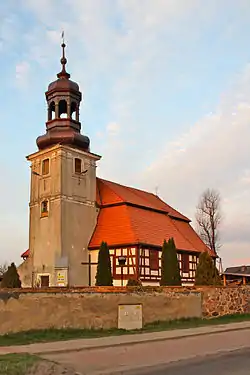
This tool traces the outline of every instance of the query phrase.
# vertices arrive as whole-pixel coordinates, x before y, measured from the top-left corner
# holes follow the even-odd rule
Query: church
[[[46,133],[38,137],[36,141],[39,150],[27,157],[31,170],[30,198],[29,249],[22,254],[23,262],[18,269],[23,287],[47,287],[52,286],[71,287],[95,285],[95,279],[99,247],[103,240],[109,245],[114,285],[126,285],[128,279],[139,279],[145,285],[159,285],[161,270],[161,250],[164,239],[174,238],[177,250],[183,285],[193,285],[199,254],[207,250],[213,258],[217,257],[203,242],[191,226],[189,219],[160,199],[157,195],[96,177],[97,164],[101,157],[90,150],[90,139],[81,133],[81,125],[79,113],[82,96],[78,84],[70,80],[70,74],[66,71],[65,42],[62,46],[61,70],[57,75],[57,79],[49,85],[46,93],[47,111]]]

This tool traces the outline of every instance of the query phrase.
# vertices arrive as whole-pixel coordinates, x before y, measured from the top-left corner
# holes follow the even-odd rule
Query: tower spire
[[[62,65],[62,69],[60,73],[57,74],[57,77],[60,78],[68,79],[70,78],[70,74],[66,72],[66,68],[65,67],[67,63],[67,60],[65,56],[65,48],[66,46],[64,38],[64,31],[63,31],[61,36],[62,40],[62,45],[61,43],[62,51],[62,57],[60,61]]]

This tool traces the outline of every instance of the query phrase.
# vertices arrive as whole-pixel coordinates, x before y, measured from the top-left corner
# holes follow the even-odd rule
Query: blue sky
[[[199,196],[206,187],[219,189],[222,197],[223,214],[221,255],[225,265],[250,262],[250,44],[250,0],[210,0],[208,4],[201,0],[1,0],[0,5],[0,54],[1,86],[0,90],[1,132],[0,164],[2,172],[0,190],[2,199],[0,236],[1,240],[0,261],[20,261],[19,254],[28,247],[29,166],[24,157],[36,150],[36,137],[44,132],[46,117],[46,106],[44,94],[48,85],[55,77],[60,68],[60,34],[64,28],[67,45],[68,70],[72,78],[79,83],[84,96],[81,111],[82,130],[91,138],[91,151],[103,155],[97,171],[99,176],[154,192],[157,185],[159,194],[162,198],[193,219]]]

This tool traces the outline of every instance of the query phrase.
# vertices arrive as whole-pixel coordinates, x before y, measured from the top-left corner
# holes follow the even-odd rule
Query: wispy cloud
[[[250,199],[249,168],[249,150],[250,128],[249,124],[250,112],[250,67],[248,64],[241,75],[237,77],[231,89],[223,94],[221,101],[215,113],[204,117],[193,125],[173,142],[167,142],[158,157],[149,165],[142,178],[143,183],[152,189],[155,183],[159,184],[161,194],[164,198],[183,210],[193,218],[200,193],[207,188],[216,188],[221,192],[224,221],[222,234],[224,245],[221,251],[229,263],[235,256],[235,251],[250,251],[250,233],[248,227],[250,217],[249,204]],[[232,247],[231,243],[235,243],[237,238],[237,249]]]
[[[21,87],[23,89],[27,87],[29,80],[30,64],[26,61],[22,61],[16,65],[16,78],[17,86]]]

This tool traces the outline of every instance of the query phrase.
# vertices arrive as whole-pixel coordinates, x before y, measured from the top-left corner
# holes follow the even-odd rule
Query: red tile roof
[[[189,222],[190,220],[167,204],[154,194],[147,192],[134,188],[125,186],[109,181],[97,178],[97,203],[104,207],[104,206],[122,203],[127,203],[145,208],[150,208],[154,210],[159,211],[167,212],[169,215]]]
[[[29,255],[29,249],[28,249],[23,253],[22,252],[21,257],[24,258],[28,257]]]
[[[110,247],[141,244],[151,246],[161,247],[163,243],[164,239],[174,238],[177,249],[181,251],[198,252],[209,251],[212,256],[216,255],[210,251],[199,237],[190,224],[190,220],[167,204],[154,194],[101,179],[97,177],[97,190],[96,199],[100,209],[96,227],[89,244],[89,249],[98,249],[102,241],[106,241]],[[29,249],[21,255],[26,258],[29,253]]]
[[[123,186],[112,182],[97,178],[97,201],[100,206],[100,210],[96,227],[89,245],[89,249],[94,249],[99,247],[102,241],[106,241],[110,247],[137,244],[142,244],[160,247],[162,246],[164,239],[174,238],[177,249],[190,252],[201,252],[209,250],[189,224],[190,220],[167,204],[154,194],[129,187]]]

